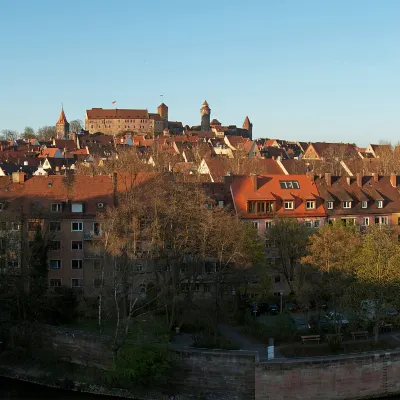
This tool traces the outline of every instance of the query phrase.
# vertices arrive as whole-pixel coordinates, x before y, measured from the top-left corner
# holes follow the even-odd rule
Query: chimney
[[[57,166],[55,168],[55,173],[58,174],[60,173],[60,168],[61,167]]]
[[[358,187],[362,187],[362,183],[363,175],[361,173],[357,173],[356,176],[357,185]]]
[[[378,173],[372,173],[373,180],[376,182],[380,181],[379,180],[379,176]]]
[[[12,182],[15,183],[24,183],[25,179],[25,173],[23,172],[12,172]]]
[[[397,177],[396,172],[395,174],[394,172],[390,174],[390,180],[392,187],[397,187]]]
[[[258,190],[257,181],[257,175],[252,173],[251,175],[250,173],[251,180],[252,178],[252,183],[254,192],[256,192]]]
[[[348,186],[352,185],[351,184],[351,178],[350,177],[346,177],[346,181]]]
[[[224,183],[224,188],[226,191],[230,191],[230,187],[233,181],[233,174],[230,172],[229,172],[223,177]]]
[[[331,173],[325,173],[325,178],[326,184],[327,186],[331,186]]]

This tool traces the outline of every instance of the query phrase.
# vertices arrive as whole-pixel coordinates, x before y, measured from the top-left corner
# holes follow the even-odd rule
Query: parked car
[[[292,323],[293,323],[297,330],[298,329],[307,329],[311,328],[311,325],[308,323],[306,323],[296,318],[292,318],[292,316],[290,319]]]
[[[330,312],[326,314],[325,317],[331,324],[338,324],[347,325],[349,324],[349,320],[339,312]]]
[[[279,306],[276,304],[270,304],[268,307],[268,313],[273,314],[277,314],[279,311]]]

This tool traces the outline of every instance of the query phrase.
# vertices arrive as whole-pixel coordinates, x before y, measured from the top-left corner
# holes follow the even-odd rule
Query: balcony
[[[102,236],[102,232],[87,231],[85,232],[84,233],[84,240],[90,241],[91,240],[97,240],[101,238]]]

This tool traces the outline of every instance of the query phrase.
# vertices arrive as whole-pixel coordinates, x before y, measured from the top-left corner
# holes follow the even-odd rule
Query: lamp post
[[[281,315],[283,311],[283,297],[284,291],[282,290],[280,290],[280,311]]]

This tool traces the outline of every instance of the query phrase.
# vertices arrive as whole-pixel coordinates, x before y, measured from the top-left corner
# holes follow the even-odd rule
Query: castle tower
[[[56,133],[57,139],[68,138],[69,134],[69,124],[66,118],[63,107],[56,125]]]
[[[211,110],[208,105],[207,101],[204,101],[204,102],[201,109],[200,108],[201,120],[201,130],[204,131],[210,131],[210,122]]]
[[[162,104],[158,106],[157,111],[160,116],[164,121],[164,128],[167,128],[168,126],[168,108],[163,102]]]
[[[242,128],[248,131],[248,136],[252,141],[252,129],[253,125],[250,121],[248,116],[246,116],[246,117],[243,124]]]

